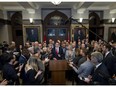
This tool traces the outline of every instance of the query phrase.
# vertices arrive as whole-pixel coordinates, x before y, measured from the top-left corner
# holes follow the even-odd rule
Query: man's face
[[[62,47],[66,47],[66,45],[64,44],[62,44]]]
[[[105,51],[106,53],[106,47],[104,45],[102,49],[104,53]]]
[[[42,44],[39,44],[39,48],[42,48]]]
[[[83,50],[80,50],[80,55],[83,55]]]
[[[38,46],[39,43],[37,42],[35,42],[35,46]]]
[[[56,42],[55,47],[59,47],[59,44],[57,43]]]

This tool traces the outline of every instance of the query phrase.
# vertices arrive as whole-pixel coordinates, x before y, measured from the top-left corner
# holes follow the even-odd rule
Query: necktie
[[[56,48],[56,54],[58,54],[58,50]]]

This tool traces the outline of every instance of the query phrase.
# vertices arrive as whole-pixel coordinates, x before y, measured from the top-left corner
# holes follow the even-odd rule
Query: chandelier
[[[57,6],[58,5],[61,3],[61,0],[51,0],[52,3]]]

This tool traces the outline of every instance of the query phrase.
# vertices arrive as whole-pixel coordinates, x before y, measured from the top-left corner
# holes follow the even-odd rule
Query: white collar
[[[100,63],[96,65],[96,70],[101,64],[103,63]]]
[[[106,51],[105,58],[110,52],[109,50],[107,53]]]

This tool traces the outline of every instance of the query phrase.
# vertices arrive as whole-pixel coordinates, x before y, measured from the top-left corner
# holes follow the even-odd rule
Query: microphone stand
[[[116,51],[116,48],[111,45],[101,37],[86,27],[81,23],[77,21],[77,20],[72,18],[71,16],[69,19],[69,21],[71,25],[71,21],[75,21],[79,24],[84,28],[87,30],[88,30],[92,33],[98,37],[107,44],[112,47],[112,52],[114,52]],[[111,54],[115,55],[113,53]]]

